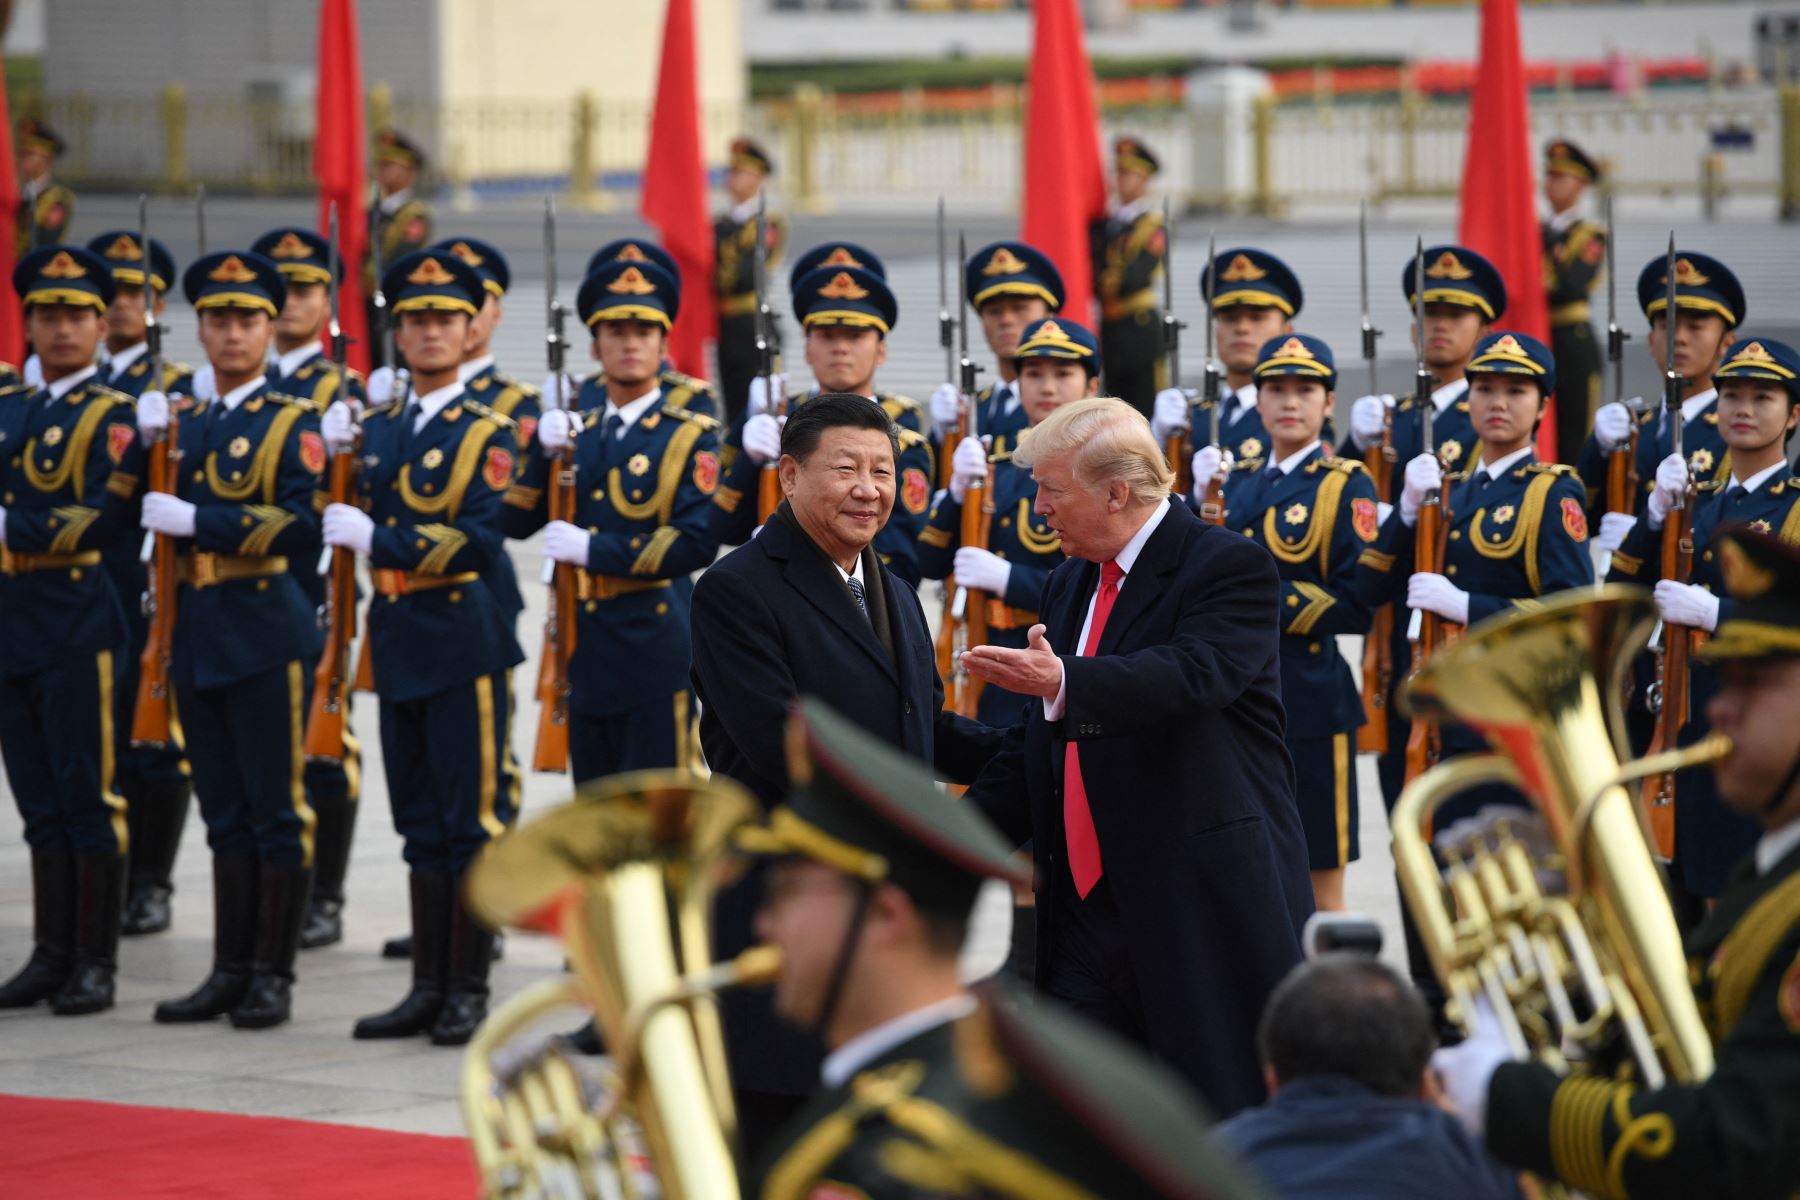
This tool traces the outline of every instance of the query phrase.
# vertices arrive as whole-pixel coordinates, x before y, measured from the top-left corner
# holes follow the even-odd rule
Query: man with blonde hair
[[[1049,577],[1026,648],[978,647],[964,657],[968,669],[989,682],[1039,699],[967,796],[1012,839],[1032,842],[1036,863],[1039,988],[1079,1012],[1141,1043],[1189,1077],[1221,1116],[1262,1101],[1265,1088],[1255,1046],[1256,1023],[1269,992],[1301,958],[1300,931],[1313,907],[1279,686],[1279,579],[1269,552],[1237,532],[1202,523],[1171,493],[1171,475],[1145,418],[1119,399],[1094,398],[1063,406],[1030,431],[1013,454],[1038,482],[1036,510],[1059,536],[1068,560]]]

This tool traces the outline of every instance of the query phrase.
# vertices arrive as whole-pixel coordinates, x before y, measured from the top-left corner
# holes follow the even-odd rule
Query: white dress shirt
[[[478,374],[492,366],[495,360],[493,354],[487,354],[467,361],[461,364],[458,369],[459,379],[465,383]]]
[[[1755,867],[1758,875],[1766,874],[1800,844],[1800,819],[1795,819],[1778,829],[1766,832],[1757,843],[1754,853]]]
[[[1114,559],[1122,574],[1118,586],[1121,592],[1142,549],[1169,511],[1169,504],[1165,502],[1156,504],[1144,523]],[[1066,649],[1068,655],[1079,656],[1087,641],[1099,592],[1098,586],[1090,598],[1079,636],[1074,646]],[[1067,708],[1065,669],[1063,681],[1053,699],[1043,701],[1045,718],[1052,721],[1061,719]],[[1061,669],[1060,656],[1058,662]]]
[[[463,383],[459,380],[428,393],[415,396],[411,402],[418,407],[413,420],[412,432],[416,434],[436,415],[464,393]]]
[[[71,391],[94,376],[98,370],[98,365],[92,365],[45,385],[51,400],[60,400]]]
[[[662,394],[662,389],[658,387],[635,400],[630,401],[622,407],[618,406],[609,398],[605,406],[601,424],[603,430],[606,422],[616,415],[624,420],[616,436],[622,438],[626,430],[630,429],[651,407],[659,402]]]
[[[977,1004],[974,998],[966,994],[957,994],[878,1025],[850,1039],[822,1060],[821,1079],[827,1088],[836,1088],[846,1083],[862,1068],[888,1051],[930,1030],[963,1018],[976,1010]]]
[[[284,377],[291,376],[313,358],[323,353],[321,345],[314,341],[277,356],[275,361],[278,373]]]

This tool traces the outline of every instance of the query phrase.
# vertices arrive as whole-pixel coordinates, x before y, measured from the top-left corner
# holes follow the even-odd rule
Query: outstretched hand
[[[1045,637],[1046,628],[1042,623],[1032,626],[1028,633],[1028,647],[1020,649],[986,645],[974,647],[962,655],[962,664],[969,673],[987,682],[1018,694],[1053,699],[1062,688],[1063,670],[1060,659]]]

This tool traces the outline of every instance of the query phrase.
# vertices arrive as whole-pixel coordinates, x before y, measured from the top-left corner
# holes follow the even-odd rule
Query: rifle
[[[1689,715],[1690,699],[1688,677],[1689,656],[1696,634],[1692,628],[1664,622],[1655,676],[1646,703],[1656,722],[1646,758],[1674,749]],[[1666,260],[1664,415],[1670,431],[1672,453],[1685,461],[1682,402],[1686,381],[1675,370],[1677,275],[1675,239],[1671,231]],[[1691,575],[1693,553],[1692,500],[1697,487],[1690,467],[1684,492],[1678,493],[1663,525],[1659,577],[1686,583]],[[1644,777],[1640,793],[1658,856],[1672,858],[1675,832],[1675,775],[1666,771]]]
[[[569,763],[570,666],[577,639],[577,569],[573,564],[545,560],[551,590],[548,599],[539,687],[540,710],[532,763],[534,771],[565,772]],[[564,335],[564,310],[557,293],[554,200],[546,196],[543,233],[546,288],[546,349],[548,365],[556,389],[556,408],[568,412],[563,373],[566,345]],[[571,427],[571,444],[562,451],[554,468],[547,499],[549,521],[573,522],[576,515],[576,468]]]
[[[146,533],[140,557],[147,565],[146,589],[140,600],[149,629],[140,660],[140,675],[130,735],[133,746],[167,746],[172,742],[170,670],[177,605],[176,539],[170,535]],[[140,235],[149,386],[161,390],[163,377],[162,329],[155,312],[155,295],[146,196],[139,196]],[[180,459],[178,422],[171,407],[167,426],[148,450],[148,490],[172,495],[176,493]]]
[[[1395,612],[1391,602],[1376,609],[1369,633],[1365,634],[1362,663],[1362,694],[1366,720],[1358,735],[1359,752],[1387,753],[1389,747],[1386,710],[1393,683],[1393,656],[1391,642]],[[1372,323],[1370,299],[1366,200],[1359,212],[1359,246],[1362,354],[1368,369],[1370,394],[1378,394],[1377,341],[1381,333]],[[1395,451],[1392,439],[1392,409],[1386,411],[1380,443],[1366,451],[1363,459],[1381,498],[1389,495]]]
[[[304,750],[310,760],[342,761],[346,751],[344,736],[354,672],[351,649],[356,630],[356,602],[355,552],[345,547],[327,547],[317,568],[328,580],[318,615],[326,642],[315,670],[311,702],[305,733]],[[327,334],[329,356],[337,368],[340,392],[347,398],[346,346],[340,319],[338,278],[340,267],[338,215],[335,201],[329,209],[328,273],[329,311]],[[331,503],[354,503],[359,449],[355,443],[333,455],[327,480]]]
[[[1424,262],[1421,238],[1416,245],[1414,269],[1414,310],[1416,357],[1415,384],[1415,406],[1420,412],[1422,424],[1422,449],[1425,454],[1435,454],[1433,419],[1436,409],[1431,396],[1436,383],[1424,359]],[[1440,489],[1432,489],[1422,500],[1415,527],[1415,572],[1443,574],[1447,526]],[[1440,732],[1434,719],[1415,716],[1410,727],[1405,763],[1405,779],[1409,783],[1438,762],[1441,752]],[[1441,616],[1425,610],[1413,610],[1408,636],[1412,643],[1412,675],[1416,675],[1444,641],[1445,632]]]
[[[770,414],[781,420],[786,414],[786,395],[777,395],[772,326],[773,314],[767,302],[767,278],[766,193],[759,193],[756,242],[753,254],[753,286],[756,299],[755,339],[759,360],[759,370],[765,381]],[[767,523],[783,500],[778,472],[779,459],[763,463],[758,486],[758,523]]]
[[[955,378],[957,363],[954,347],[954,339],[957,322],[949,307],[949,288],[947,266],[947,240],[944,197],[939,195],[937,209],[937,270],[939,303],[938,324],[939,341],[945,357],[945,380]],[[939,451],[940,457],[938,487],[948,489],[952,474],[952,459],[962,436],[960,421],[958,426],[945,432]],[[964,404],[972,403],[972,396],[965,394]]]
[[[1172,262],[1174,231],[1170,201],[1165,197],[1163,207],[1164,230],[1163,295],[1162,333],[1169,388],[1180,389],[1180,331],[1187,326],[1175,314]],[[1166,452],[1176,477],[1176,493],[1185,497],[1191,486],[1191,456],[1186,452],[1188,441],[1180,430],[1170,436]],[[1207,318],[1210,332],[1211,316],[1209,311]]]
[[[1208,267],[1205,274],[1204,301],[1206,306],[1204,389],[1209,411],[1209,444],[1216,448],[1221,446],[1220,405],[1221,375],[1214,357],[1215,322],[1213,312],[1213,299],[1216,292],[1216,237],[1210,231],[1207,258]],[[1203,498],[1199,515],[1202,520],[1215,525],[1222,524],[1224,517],[1222,471],[1214,475]]]
[[[946,627],[951,630],[950,648],[949,703],[954,712],[974,718],[984,682],[968,673],[962,665],[962,653],[987,641],[987,594],[961,585],[951,578]],[[960,545],[986,548],[993,514],[992,486],[993,468],[990,460],[986,479],[969,482],[963,499],[960,517]],[[962,394],[963,418],[961,436],[979,443],[978,408],[975,398],[976,368],[968,349],[969,316],[966,312],[959,324],[959,389]],[[959,261],[966,261],[966,244],[959,233]]]
[[[195,209],[198,256],[206,256],[208,243],[206,224],[206,187],[204,183],[200,183],[197,187],[195,197]]]
[[[1637,460],[1639,445],[1639,421],[1642,405],[1641,401],[1625,402],[1623,348],[1630,335],[1618,324],[1617,317],[1613,197],[1609,190],[1604,200],[1607,288],[1607,359],[1612,376],[1612,400],[1628,404],[1633,419],[1627,443],[1615,449],[1609,456],[1606,489],[1607,512],[1635,514],[1640,482]]]
[[[368,218],[369,232],[369,249],[373,280],[370,302],[373,311],[374,325],[369,335],[378,341],[382,349],[382,363],[399,373],[396,363],[393,330],[389,315],[388,302],[382,287],[383,269],[383,250],[379,224],[381,193],[378,185],[372,189]]]

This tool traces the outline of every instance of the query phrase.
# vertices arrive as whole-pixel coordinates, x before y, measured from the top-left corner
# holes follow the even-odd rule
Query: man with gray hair
[[[1026,648],[978,647],[964,656],[971,673],[1017,693],[1041,698],[967,794],[1009,837],[1032,842],[1036,863],[1039,987],[1079,1012],[1139,1042],[1188,1076],[1221,1115],[1258,1103],[1265,1093],[1253,1035],[1268,993],[1301,957],[1300,930],[1313,909],[1304,842],[1295,803],[1278,674],[1280,585],[1274,561],[1262,547],[1237,533],[1200,522],[1170,491],[1173,479],[1146,420],[1122,400],[1097,398],[1062,406],[1023,438],[1013,456],[1038,482],[1036,509],[1057,533],[1068,560],[1049,577]]]

